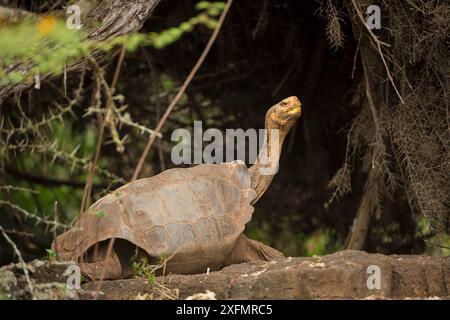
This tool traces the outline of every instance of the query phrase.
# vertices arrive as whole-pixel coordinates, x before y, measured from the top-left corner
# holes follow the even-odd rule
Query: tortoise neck
[[[256,197],[252,202],[253,205],[264,193],[270,185],[274,176],[278,170],[278,164],[281,152],[283,142],[290,128],[288,128],[278,125],[268,117],[265,126],[266,131],[264,143],[254,164],[249,169],[251,180],[253,190],[256,192]]]

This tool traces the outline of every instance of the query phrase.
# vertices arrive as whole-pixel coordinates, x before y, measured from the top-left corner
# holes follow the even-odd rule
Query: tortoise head
[[[292,127],[301,114],[301,103],[296,96],[292,96],[282,100],[282,101],[271,107],[268,111],[266,115],[266,122],[269,128],[274,128],[283,129],[287,131]]]
[[[265,128],[267,131],[266,139],[255,164],[250,167],[251,184],[256,193],[256,197],[252,202],[253,205],[268,188],[278,167],[281,149],[283,142],[287,134],[301,115],[301,104],[299,100],[295,95],[284,99],[267,110]],[[278,135],[279,144],[272,144]],[[273,134],[275,131],[276,135]]]

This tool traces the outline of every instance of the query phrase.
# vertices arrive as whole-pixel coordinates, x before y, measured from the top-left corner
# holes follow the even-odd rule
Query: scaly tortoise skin
[[[253,204],[267,188],[272,178],[263,177],[255,182],[257,170],[248,169],[241,160],[228,163],[218,164],[203,164],[190,168],[176,168],[165,171],[153,177],[136,180],[123,186],[99,200],[83,213],[72,228],[58,237],[53,245],[60,259],[78,262],[84,275],[91,279],[103,278],[108,279],[123,278],[131,275],[131,258],[134,248],[139,248],[140,254],[146,256],[150,262],[158,263],[161,257],[170,257],[165,267],[165,273],[190,274],[216,270],[230,264],[254,260],[271,260],[283,255],[280,252],[263,244],[245,237],[243,233],[246,224],[250,221],[254,209]],[[270,109],[266,118],[266,126],[271,110],[290,111],[300,109],[300,103],[296,97],[289,97]],[[281,141],[299,115],[297,110],[294,116],[287,116],[289,126],[284,129]],[[107,256],[107,244],[113,239],[114,247]],[[281,119],[279,115],[274,113],[273,119],[277,122]]]

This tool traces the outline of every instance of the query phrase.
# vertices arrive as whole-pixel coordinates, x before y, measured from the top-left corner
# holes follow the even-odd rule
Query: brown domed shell
[[[76,260],[97,242],[112,238],[125,239],[146,251],[152,257],[173,256],[168,263],[172,272],[185,273],[203,272],[209,267],[214,268],[219,267],[234,247],[238,238],[243,231],[253,212],[251,201],[257,196],[251,187],[250,175],[244,163],[240,162],[219,164],[204,164],[191,168],[179,168],[167,170],[156,176],[142,179],[132,182],[103,197],[82,214],[73,228],[58,237],[56,241],[56,249],[62,260]]]

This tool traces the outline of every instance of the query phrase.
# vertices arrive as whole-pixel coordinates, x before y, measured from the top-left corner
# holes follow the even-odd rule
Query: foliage
[[[56,254],[55,250],[51,249],[46,249],[47,256],[47,260],[52,261],[56,259],[57,258],[57,254]]]
[[[343,249],[346,237],[362,194],[367,192],[374,213],[370,224],[368,250],[389,253],[417,253],[448,254],[448,236],[434,235],[434,231],[448,231],[449,197],[449,116],[448,112],[449,62],[448,56],[449,8],[444,2],[414,0],[399,3],[387,0],[379,1],[383,14],[382,31],[372,31],[378,40],[391,45],[379,48],[357,13],[371,3],[365,0],[275,1],[235,2],[217,42],[200,72],[173,112],[147,161],[144,175],[151,176],[171,166],[169,132],[174,128],[191,126],[194,120],[202,120],[204,125],[217,128],[260,127],[267,107],[280,98],[295,94],[305,101],[304,115],[284,149],[280,170],[271,187],[258,204],[246,232],[251,237],[272,245],[287,255],[319,255]],[[53,231],[62,232],[78,216],[99,138],[101,118],[106,124],[101,156],[95,167],[89,203],[127,182],[152,130],[171,101],[206,41],[224,3],[199,1],[194,9],[189,1],[168,1],[166,6],[141,32],[97,42],[87,39],[82,31],[70,30],[59,19],[42,15],[18,25],[13,24],[0,30],[0,83],[28,83],[47,74],[63,74],[60,78],[43,81],[41,90],[27,90],[5,98],[0,107],[0,223],[18,244],[26,259],[44,255],[53,237]],[[116,59],[97,60],[97,50],[112,52],[124,45],[127,53],[117,86],[110,88],[116,66]],[[134,261],[135,273],[154,278],[149,262]],[[31,8],[51,8],[52,2],[27,0]],[[78,73],[67,68],[73,61],[82,61]],[[21,62],[28,71],[16,72],[11,66]],[[2,262],[12,259],[7,246],[0,245],[5,251]],[[333,194],[328,202],[328,182]],[[328,48],[321,50],[321,36]],[[324,59],[316,60],[324,50]],[[409,221],[414,212],[415,221]]]
[[[102,105],[112,91],[105,78],[104,71],[96,61],[96,54],[99,50],[109,52],[122,45],[130,53],[145,47],[161,49],[179,40],[182,35],[193,31],[198,26],[215,27],[215,17],[223,10],[223,2],[201,2],[197,6],[200,13],[178,26],[151,33],[135,33],[96,42],[86,37],[83,31],[67,29],[65,22],[56,16],[48,15],[32,16],[18,23],[14,22],[2,27],[0,34],[0,85],[39,81],[45,74],[58,74],[68,72],[65,68],[78,60],[85,64],[84,68],[77,78],[68,80],[78,82],[66,91],[61,100],[53,99],[52,106],[40,116],[33,117],[41,113],[38,103],[31,110],[23,106],[20,98],[14,100],[12,109],[3,104],[0,125],[0,166],[3,173],[5,164],[10,167],[14,158],[15,170],[19,172],[36,173],[39,181],[41,174],[52,179],[42,184],[28,183],[29,188],[5,185],[1,178],[0,186],[6,190],[0,192],[0,210],[18,215],[18,219],[27,218],[25,224],[34,230],[33,235],[38,246],[48,247],[52,232],[59,232],[70,225],[77,216],[84,191],[81,187],[88,178],[89,163],[97,145],[97,128],[95,122],[103,112]],[[133,128],[141,135],[153,134],[152,130],[132,120],[127,112],[121,95],[113,96],[113,113],[108,117],[111,140],[122,153],[127,136],[120,138],[118,131],[124,127]],[[95,198],[105,194],[115,185],[126,183],[124,179],[108,170],[109,160],[103,156],[96,165],[96,174],[93,178]],[[84,106],[84,115],[79,113],[81,104],[85,101],[87,67],[92,68],[97,88],[90,104]],[[13,215],[9,214],[0,219],[0,224],[15,225],[10,221]],[[26,67],[26,71],[17,72],[15,67],[18,62]],[[52,249],[46,249],[48,259],[54,259]],[[21,181],[10,177],[8,181],[16,185]],[[105,213],[100,211],[93,214],[100,217]],[[83,122],[83,130],[78,126]]]
[[[406,2],[394,5],[389,1],[383,1],[384,23],[390,22],[389,29],[383,28],[376,41],[373,34],[367,32],[356,11],[369,5],[369,1],[351,1],[348,8],[356,38],[359,42],[361,59],[363,67],[363,85],[355,91],[354,103],[363,105],[362,109],[351,125],[348,135],[347,155],[343,168],[339,170],[332,181],[331,186],[336,187],[336,194],[343,194],[351,190],[349,174],[359,159],[367,172],[372,171],[375,182],[365,191],[371,194],[373,206],[381,214],[383,210],[383,199],[389,198],[400,188],[405,194],[412,211],[425,217],[432,228],[438,232],[450,232],[450,180],[448,180],[450,147],[449,114],[449,79],[450,64],[448,48],[444,43],[448,40],[450,9],[448,4],[423,1]],[[383,81],[387,78],[391,79],[388,85]],[[382,43],[391,43],[390,47]]]
[[[83,57],[89,56],[97,50],[110,51],[117,46],[124,45],[128,51],[134,51],[142,45],[150,45],[157,49],[161,49],[177,41],[184,33],[191,32],[198,25],[203,25],[214,30],[217,22],[214,18],[220,14],[224,7],[224,2],[213,2],[201,1],[195,6],[201,13],[176,27],[169,28],[158,33],[154,32],[147,34],[136,33],[129,35],[120,36],[102,41],[92,41],[83,34],[83,29],[71,29],[67,28],[65,21],[50,15],[37,18],[32,21],[27,21],[4,28],[0,33],[0,55],[2,59],[0,63],[0,85],[5,85],[9,83],[19,83],[41,74],[60,74],[66,66]],[[19,61],[29,65],[29,70],[25,73],[9,69],[10,67]]]
[[[304,233],[291,228],[289,223],[283,223],[278,237],[274,238],[271,232],[270,226],[266,223],[259,225],[251,222],[247,230],[249,237],[270,245],[277,248],[283,248],[283,253],[287,256],[307,256],[324,255],[344,249],[342,241],[337,241],[337,236],[334,230],[329,228],[316,230],[310,233]]]
[[[17,26],[10,27],[3,29],[0,35],[0,55],[2,58],[0,68],[0,84],[4,85],[10,82],[19,83],[27,76],[19,72],[15,71],[8,72],[8,67],[16,61],[22,61],[33,65],[28,76],[31,77],[40,72],[45,73],[61,73],[65,63],[70,63],[74,59],[87,52],[87,45],[83,41],[80,33],[73,30],[66,29],[62,22],[53,17],[46,17],[36,23],[24,22]]]
[[[154,265],[149,265],[148,261],[146,257],[142,257],[138,260],[136,260],[136,259],[132,261],[132,271],[134,276],[141,277],[145,277],[148,281],[150,284],[154,284],[156,282],[155,267]]]

